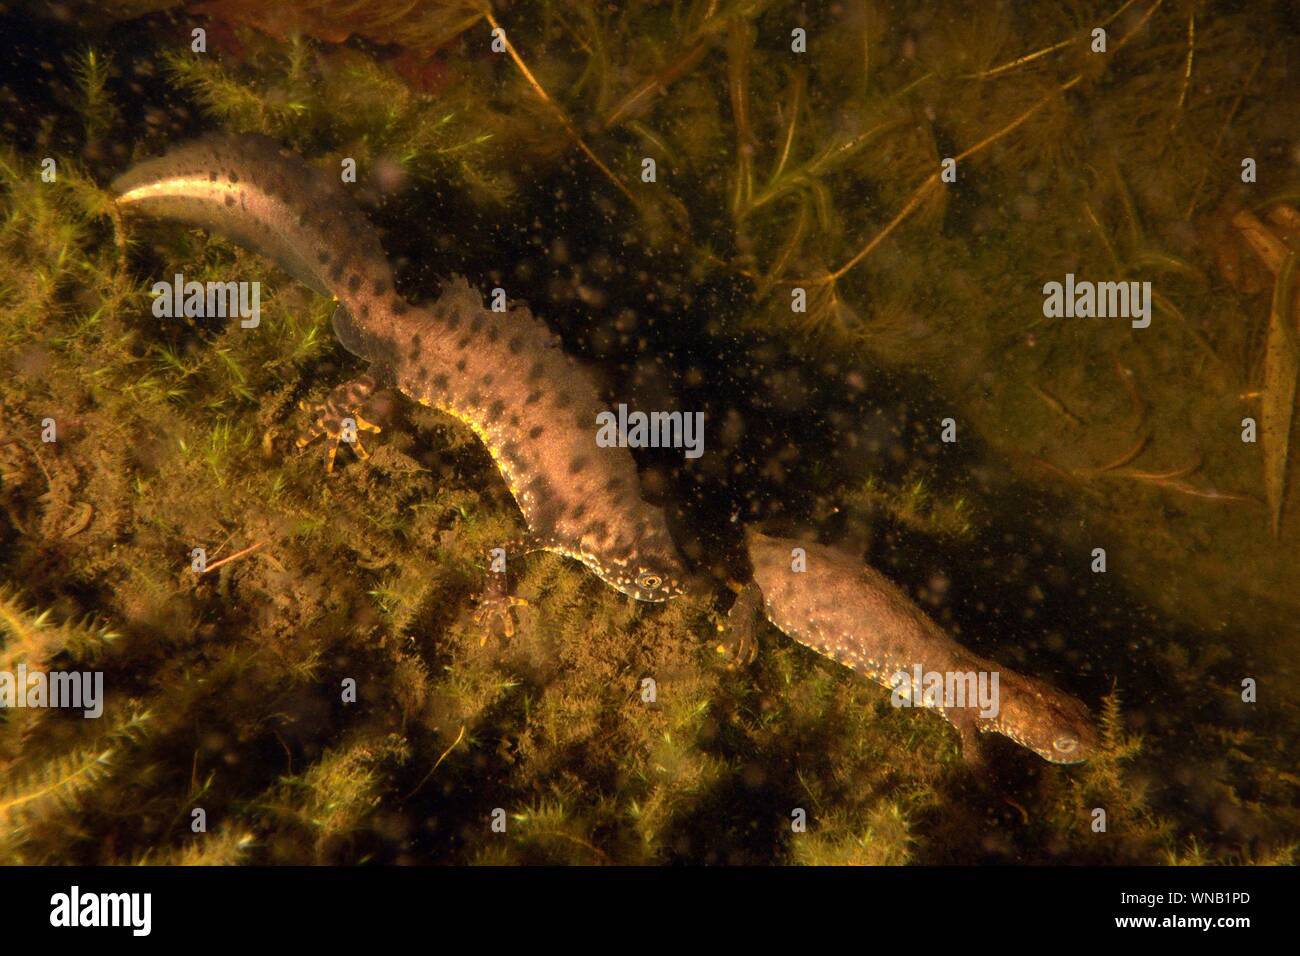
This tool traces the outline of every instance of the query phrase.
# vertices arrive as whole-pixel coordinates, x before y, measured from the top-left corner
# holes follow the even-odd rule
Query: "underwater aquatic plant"
[[[389,180],[408,174],[430,179],[449,179],[470,189],[477,201],[504,203],[516,187],[497,157],[507,145],[497,142],[504,131],[503,119],[466,84],[454,85],[435,96],[415,91],[389,66],[344,48],[326,53],[311,47],[299,36],[286,45],[266,47],[250,66],[230,67],[215,59],[174,51],[165,56],[164,65],[179,85],[192,92],[208,113],[233,131],[262,133],[299,146],[312,146],[323,139],[347,150],[349,157],[367,166],[387,164]]]

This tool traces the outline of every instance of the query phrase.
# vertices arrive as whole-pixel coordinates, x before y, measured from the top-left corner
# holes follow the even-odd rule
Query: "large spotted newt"
[[[643,601],[663,601],[685,590],[685,572],[661,509],[643,500],[636,465],[627,448],[598,446],[596,422],[602,406],[594,377],[561,349],[557,337],[523,305],[495,312],[465,280],[453,277],[427,306],[412,306],[395,290],[392,271],[376,232],[340,183],[266,137],[215,135],[196,140],[130,168],[111,184],[119,208],[126,213],[200,226],[267,257],[310,288],[339,302],[332,326],[344,347],[370,363],[367,378],[337,388],[315,424],[332,439],[330,464],[348,414],[375,388],[393,386],[414,401],[444,410],[467,424],[485,444],[526,520],[528,531],[518,550],[550,550],[579,560],[612,587]]]

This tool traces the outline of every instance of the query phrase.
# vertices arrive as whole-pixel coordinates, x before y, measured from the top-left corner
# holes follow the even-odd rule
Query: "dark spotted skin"
[[[824,546],[748,532],[747,541],[754,579],[767,618],[791,638],[885,686],[892,687],[892,676],[902,671],[910,674],[918,663],[924,672],[999,673],[998,716],[982,716],[978,708],[937,708],[958,731],[971,757],[977,733],[996,733],[1008,737],[1054,763],[1077,763],[1088,759],[1098,744],[1089,710],[1080,701],[1039,680],[1012,672],[956,643],[893,583],[859,560]],[[751,606],[742,592],[734,627],[750,626],[744,614]],[[806,557],[805,571],[795,571],[795,548],[802,548]]]
[[[660,509],[643,501],[635,463],[627,449],[596,446],[596,414],[606,409],[590,373],[562,351],[554,334],[522,305],[497,313],[486,307],[479,293],[458,277],[446,283],[439,298],[425,306],[411,306],[394,290],[392,272],[375,232],[338,182],[267,138],[250,136],[218,136],[201,139],[134,166],[111,184],[123,211],[202,226],[268,257],[317,292],[334,297],[342,305],[334,320],[335,333],[349,350],[370,362],[373,384],[391,384],[416,401],[445,410],[469,425],[487,446],[524,515],[529,531],[526,548],[551,550],[581,560],[610,585],[643,601],[660,601],[684,592],[686,574]]]
[[[479,292],[462,279],[453,278],[427,309],[413,310],[407,318],[411,328],[427,330],[417,342],[407,333],[408,350],[398,355],[392,369],[399,389],[419,402],[446,410],[470,425],[487,446],[527,520],[533,547],[556,551],[583,561],[611,585],[642,600],[660,600],[681,592],[685,577],[661,510],[642,501],[635,463],[627,450],[596,446],[596,414],[606,409],[589,374],[560,348],[558,339],[522,305],[499,313],[486,308]]]

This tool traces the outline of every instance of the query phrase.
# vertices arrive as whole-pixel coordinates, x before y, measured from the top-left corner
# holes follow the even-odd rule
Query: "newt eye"
[[[656,590],[662,585],[662,578],[654,574],[647,573],[640,575],[637,579],[637,585],[642,588],[649,590]]]
[[[1062,753],[1067,754],[1074,752],[1077,748],[1079,743],[1076,737],[1069,735],[1064,735],[1057,738],[1053,741],[1053,745],[1056,750]]]

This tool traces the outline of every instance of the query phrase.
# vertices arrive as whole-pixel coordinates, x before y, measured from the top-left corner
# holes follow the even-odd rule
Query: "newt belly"
[[[1010,671],[956,643],[893,583],[855,558],[818,544],[808,544],[748,531],[747,542],[754,577],[767,618],[792,639],[895,691],[895,700],[935,709],[959,731],[968,750],[979,733],[998,733],[1056,763],[1077,763],[1086,760],[1097,745],[1090,712],[1082,702],[1042,681]],[[995,690],[991,701],[975,699],[979,680]],[[958,702],[938,688],[939,679],[947,689],[958,688],[969,692]],[[925,679],[930,675],[939,675],[932,684]]]
[[[375,231],[339,183],[264,136],[219,136],[205,137],[135,166],[111,184],[122,211],[201,226],[265,256],[314,290],[339,301],[334,330],[347,349],[371,363],[370,376],[421,403],[444,410],[467,424],[486,445],[526,519],[529,549],[550,550],[580,560],[611,586],[643,601],[661,601],[684,592],[686,575],[661,509],[644,501],[634,460],[627,449],[596,445],[596,415],[604,409],[593,376],[562,350],[555,335],[525,307],[513,304],[506,312],[493,312],[465,280],[453,277],[433,303],[411,307],[394,289],[392,271]]]

